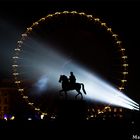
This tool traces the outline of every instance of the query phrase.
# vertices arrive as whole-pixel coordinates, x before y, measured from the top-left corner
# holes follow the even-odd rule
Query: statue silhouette
[[[74,72],[70,72],[69,80],[71,88],[72,87],[75,85],[76,81],[76,79],[73,73]]]
[[[74,82],[76,81],[76,77],[75,80],[71,79],[73,80],[71,84],[67,76],[65,75],[60,75],[59,82],[62,83],[62,90],[59,91],[60,96],[63,91],[65,93],[65,97],[67,100],[67,91],[71,90],[75,90],[79,93],[75,96],[75,99],[77,99],[77,96],[80,95],[81,95],[81,99],[83,99],[83,96],[81,92],[80,93],[81,87],[82,85],[82,89],[84,93],[85,94],[86,94],[85,87],[84,89],[84,84],[82,83],[78,83]]]

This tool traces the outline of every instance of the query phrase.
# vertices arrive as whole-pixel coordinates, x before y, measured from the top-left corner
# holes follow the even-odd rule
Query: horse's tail
[[[81,83],[83,92],[85,93],[83,94],[87,94],[85,90],[84,85],[85,84]]]

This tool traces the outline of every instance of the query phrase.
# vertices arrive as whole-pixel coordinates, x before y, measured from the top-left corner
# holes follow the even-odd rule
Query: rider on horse
[[[76,79],[73,73],[74,72],[70,72],[69,80],[70,86],[71,87],[73,87],[75,85],[76,81]]]
[[[69,78],[65,75],[60,75],[59,82],[62,83],[62,90],[59,91],[59,92],[61,96],[61,92],[64,92],[65,93],[65,97],[67,97],[67,91],[71,90],[75,90],[79,93],[75,96],[76,99],[78,95],[81,95],[81,100],[83,98],[82,93],[80,91],[81,87],[85,95],[86,93],[86,92],[84,88],[84,84],[82,83],[76,83],[76,79],[74,75],[73,76],[73,72],[70,72],[70,74]]]

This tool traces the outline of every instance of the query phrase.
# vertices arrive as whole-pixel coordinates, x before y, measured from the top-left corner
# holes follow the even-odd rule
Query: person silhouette
[[[69,81],[71,87],[73,87],[75,85],[76,81],[75,74],[74,76],[73,72],[70,72]]]

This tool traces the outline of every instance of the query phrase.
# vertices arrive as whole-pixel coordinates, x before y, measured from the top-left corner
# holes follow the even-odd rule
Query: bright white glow
[[[31,40],[34,47],[32,48],[33,50],[28,53],[27,52],[26,48],[22,57],[25,59],[22,59],[24,64],[27,62],[27,63],[32,64],[31,66],[27,68],[27,77],[31,77],[34,78],[34,77],[30,75],[29,71],[36,71],[36,75],[43,75],[42,77],[38,76],[37,82],[35,84],[39,91],[50,89],[56,90],[57,94],[61,87],[60,83],[58,83],[59,77],[62,74],[69,76],[70,71],[74,71],[73,72],[78,80],[76,82],[84,84],[87,95],[82,94],[84,95],[84,99],[95,101],[125,108],[135,110],[139,110],[139,104],[138,104],[117,89],[113,87],[113,86],[102,79],[96,74],[92,71],[91,71],[84,67],[76,63],[70,58],[69,58],[64,55],[63,55],[58,51],[53,49],[50,45],[46,44],[44,45],[40,43],[33,40]],[[76,91],[71,92],[75,95],[76,95]],[[80,91],[83,93],[82,90]],[[29,46],[24,47],[25,48]]]
[[[28,118],[28,120],[32,120],[32,118]]]
[[[44,118],[44,114],[43,114],[39,117],[41,117],[42,120]]]
[[[35,83],[34,87],[40,91],[42,91],[46,90],[48,85],[47,86],[48,82],[48,78],[47,75],[45,75],[41,76],[41,78]]]

